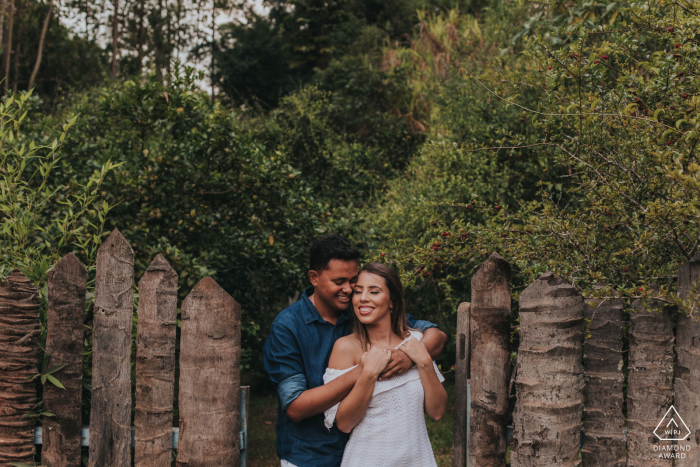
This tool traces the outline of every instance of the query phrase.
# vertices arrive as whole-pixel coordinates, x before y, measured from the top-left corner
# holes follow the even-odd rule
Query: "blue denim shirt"
[[[299,300],[281,312],[273,322],[270,333],[264,345],[264,366],[272,382],[277,384],[278,406],[276,450],[279,457],[299,467],[335,467],[340,466],[348,435],[334,427],[329,431],[324,425],[324,417],[322,413],[306,419],[298,423],[293,423],[286,414],[286,409],[303,391],[323,385],[323,377],[336,340],[351,333],[350,309],[343,312],[334,325],[324,320],[308,298],[314,288],[308,287]],[[423,331],[437,325],[409,316],[409,327]]]

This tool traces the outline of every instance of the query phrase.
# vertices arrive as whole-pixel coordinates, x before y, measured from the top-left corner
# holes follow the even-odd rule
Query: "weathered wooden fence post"
[[[135,467],[171,467],[173,403],[174,394],[177,303],[177,274],[170,266],[163,256],[159,254],[150,265],[139,283],[139,301],[137,333],[135,416],[135,450],[134,463]]]
[[[39,291],[21,271],[15,269],[4,281],[0,282],[0,465],[8,466],[12,463],[17,462],[32,464],[35,451],[34,440],[34,432],[35,418],[24,417],[25,413],[33,411],[37,402],[36,382],[28,379],[37,373],[37,361],[39,349],[36,340],[40,332],[40,326],[38,314],[40,304],[39,299]]]
[[[687,314],[687,310],[682,310],[678,315],[676,338],[676,352],[677,358],[675,370],[674,395],[674,406],[691,432],[688,441],[678,441],[678,445],[690,445],[691,449],[685,452],[685,457],[675,459],[675,467],[696,467],[700,464],[700,323]],[[678,292],[680,297],[684,299],[690,299],[695,308],[700,305],[700,255],[696,253],[695,257],[683,265],[678,272]],[[698,317],[699,313],[696,308],[693,314]]]
[[[238,467],[240,460],[240,360],[241,354],[240,305],[211,278],[207,277],[199,282],[182,303],[182,322],[180,360],[179,413],[180,435],[176,465],[180,467],[207,467],[218,465]]]
[[[521,293],[520,300],[520,344],[518,354],[516,383],[517,401],[513,419],[514,428],[511,461],[512,467],[568,467],[581,465],[579,457],[584,378],[582,362],[582,329],[584,301],[574,287],[548,271]]]
[[[467,403],[468,399],[468,390],[470,343],[470,303],[460,303],[457,314],[457,351],[455,369],[454,417],[453,422],[453,467],[465,467],[467,458],[467,415],[469,408]]]
[[[670,446],[672,442],[659,440],[654,434],[655,429],[673,402],[673,371],[674,355],[673,312],[668,308],[664,308],[659,312],[657,306],[652,305],[648,310],[639,298],[631,305],[636,311],[630,315],[629,362],[627,401],[628,412],[627,417],[628,432],[627,437],[628,467],[668,466],[672,465],[673,459],[660,459],[658,448],[666,445]]]
[[[472,300],[470,310],[470,324],[471,328],[470,377],[471,398],[469,440],[469,465],[480,467],[505,467],[506,441],[508,406],[508,386],[511,369],[509,346],[510,330],[511,300],[509,286],[510,266],[501,256],[494,252],[472,278]]]
[[[131,462],[130,451],[131,432],[130,428],[131,414],[131,379],[130,374],[131,338],[133,314],[134,254],[132,248],[116,228],[98,250],[96,272],[93,341],[92,400],[91,405],[89,456],[89,467],[129,467]]]
[[[620,299],[608,299],[606,300],[595,300],[584,308],[585,317],[590,320],[589,327],[589,335],[584,344],[584,374],[585,378],[584,399],[585,400],[583,426],[584,435],[582,453],[583,464],[587,467],[627,467],[626,440],[624,432],[623,397],[624,376],[622,372],[623,363],[622,346],[622,316],[624,300]]]
[[[66,389],[61,389],[50,383],[45,384],[43,392],[44,410],[56,416],[43,418],[43,448],[41,454],[42,463],[48,467],[81,467],[81,416],[84,321],[86,295],[87,270],[74,254],[69,253],[60,260],[48,274],[47,299],[48,299],[46,352],[50,354],[49,367],[65,364],[64,368],[53,374]]]

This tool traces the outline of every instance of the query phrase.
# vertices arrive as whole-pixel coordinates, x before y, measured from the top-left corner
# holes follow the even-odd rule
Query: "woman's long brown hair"
[[[393,333],[403,338],[409,337],[409,330],[407,322],[403,289],[399,276],[393,269],[381,263],[374,262],[366,265],[361,269],[360,274],[364,272],[383,277],[390,294],[390,300],[393,305],[391,317],[391,328]],[[353,308],[352,319],[352,326],[353,332],[360,342],[362,348],[367,352],[370,348],[371,344],[365,325],[359,321]]]

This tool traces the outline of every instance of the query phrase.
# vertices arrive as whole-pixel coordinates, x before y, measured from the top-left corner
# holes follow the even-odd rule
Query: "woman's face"
[[[390,321],[390,309],[391,305],[390,293],[383,277],[366,272],[361,272],[354,287],[354,292],[352,297],[353,309],[356,316],[360,322],[366,325],[377,323],[385,319]]]

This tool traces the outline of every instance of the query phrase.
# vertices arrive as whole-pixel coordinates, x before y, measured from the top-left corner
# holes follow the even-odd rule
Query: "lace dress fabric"
[[[341,467],[437,467],[426,428],[424,414],[424,392],[418,368],[414,367],[404,373],[385,381],[377,381],[374,391],[365,415],[352,431],[344,453]],[[333,426],[339,404],[337,404],[324,413],[324,425],[329,429]],[[324,385],[355,367],[343,370],[327,369],[324,375]],[[412,330],[410,335],[418,340],[422,339],[422,333]],[[434,362],[433,366],[441,382],[445,381]]]

